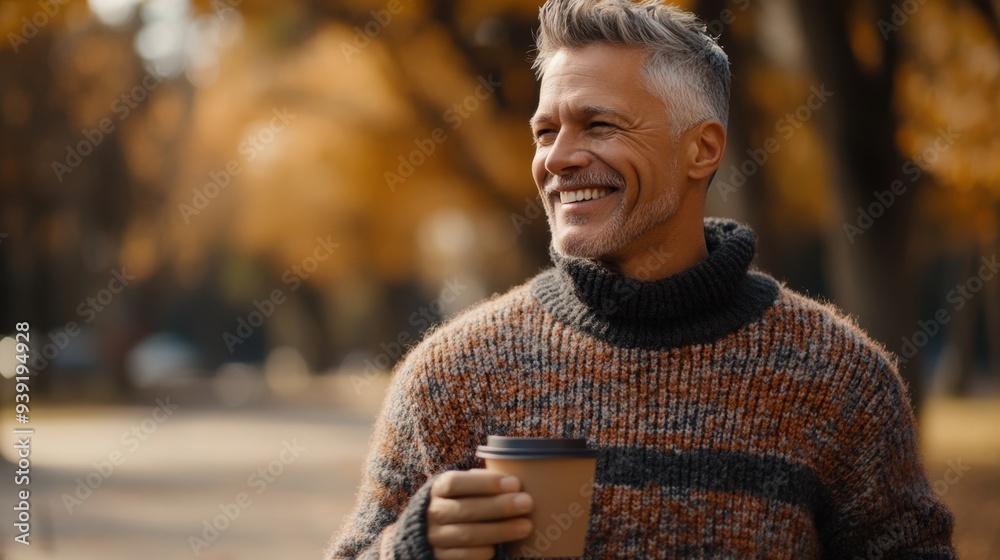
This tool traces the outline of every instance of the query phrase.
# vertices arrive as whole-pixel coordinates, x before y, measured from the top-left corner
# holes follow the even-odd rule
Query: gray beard
[[[561,240],[555,235],[556,229],[552,212],[547,215],[549,225],[553,238],[552,246],[558,254],[568,257],[595,259],[617,252],[639,237],[653,229],[674,215],[679,207],[679,193],[675,190],[668,196],[657,197],[653,206],[640,206],[630,220],[626,220],[624,208],[625,201],[624,196],[613,212],[610,223],[607,224],[595,235],[584,238],[577,236],[568,240]],[[579,217],[565,225],[586,225],[588,218]]]

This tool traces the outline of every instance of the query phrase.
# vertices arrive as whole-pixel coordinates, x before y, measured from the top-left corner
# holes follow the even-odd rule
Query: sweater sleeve
[[[433,560],[433,551],[427,541],[426,510],[430,500],[430,488],[436,476],[432,476],[410,498],[406,507],[395,522],[385,527],[380,534],[373,535],[377,525],[361,535],[356,535],[353,541],[342,535],[327,554],[327,559],[354,558],[361,560],[400,560],[404,559],[425,560]],[[367,541],[371,543],[366,547],[358,550],[358,541]],[[360,510],[354,513],[364,516]],[[348,551],[347,547],[358,552]],[[375,536],[373,540],[365,537]]]
[[[426,512],[430,499],[431,483],[438,474],[447,470],[464,470],[474,466],[475,437],[470,426],[475,415],[469,408],[467,378],[453,360],[425,343],[417,346],[396,370],[374,430],[363,469],[362,480],[355,507],[333,539],[325,556],[326,560],[343,559],[420,560],[433,558],[433,552],[427,540]],[[466,414],[457,414],[456,409],[464,410]]]
[[[850,396],[840,409],[841,428],[830,459],[834,473],[830,487],[833,510],[826,541],[825,558],[935,559],[958,558],[951,544],[953,517],[928,483],[921,459],[914,418],[903,382],[896,370],[882,355],[876,354],[863,369],[869,374],[859,377],[860,382],[849,391]]]

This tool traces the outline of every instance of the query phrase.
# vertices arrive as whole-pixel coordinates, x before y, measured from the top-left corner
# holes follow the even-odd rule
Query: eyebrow
[[[623,121],[629,121],[628,117],[622,112],[607,106],[591,105],[583,107],[580,111],[584,115],[588,117],[592,117],[604,115],[609,115],[617,118]],[[553,117],[548,113],[541,113],[533,116],[529,121],[529,126],[533,129],[541,122],[551,121]]]

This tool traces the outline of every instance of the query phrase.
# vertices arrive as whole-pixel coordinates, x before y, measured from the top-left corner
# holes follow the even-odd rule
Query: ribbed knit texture
[[[913,416],[892,358],[834,309],[790,291],[765,274],[749,271],[756,241],[750,229],[725,220],[705,220],[709,258],[685,272],[653,283],[627,279],[590,261],[555,257],[556,267],[501,296],[478,305],[428,335],[398,366],[375,432],[355,510],[334,539],[326,558],[431,558],[426,536],[427,479],[440,472],[484,466],[473,452],[490,435],[584,438],[600,451],[586,550],[586,558],[956,558],[950,543],[953,518],[930,488],[920,461]]]

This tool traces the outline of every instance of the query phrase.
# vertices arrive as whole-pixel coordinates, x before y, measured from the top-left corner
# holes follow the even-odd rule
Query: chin
[[[553,246],[556,252],[563,256],[576,258],[597,259],[614,252],[616,248],[614,243],[600,235],[570,235],[564,234],[556,236]]]

